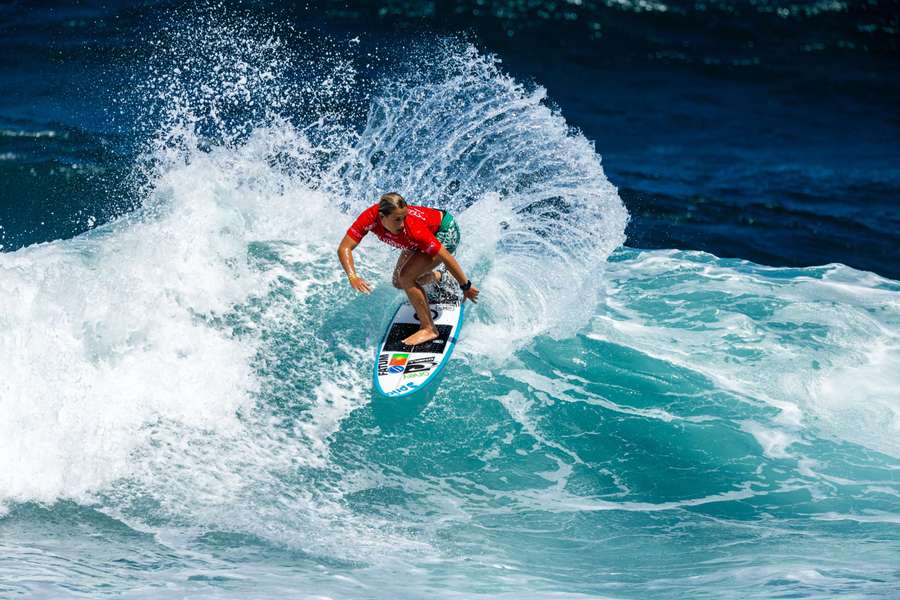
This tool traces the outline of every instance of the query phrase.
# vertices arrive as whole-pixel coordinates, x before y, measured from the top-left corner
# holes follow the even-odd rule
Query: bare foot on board
[[[421,329],[401,341],[403,342],[401,343],[412,346],[425,343],[435,339],[438,337],[438,332],[433,329]]]

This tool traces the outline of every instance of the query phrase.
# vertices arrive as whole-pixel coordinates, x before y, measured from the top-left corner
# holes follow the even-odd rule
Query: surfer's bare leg
[[[440,282],[442,274],[434,269],[442,262],[439,258],[435,258],[434,266],[415,280],[421,286],[427,285],[433,282]],[[399,273],[411,257],[421,253],[409,250],[403,250],[396,264],[393,277],[393,285],[398,288],[402,289],[398,282]]]
[[[442,275],[439,271],[435,270],[430,270],[423,274],[415,281],[421,286],[427,285],[433,283],[439,283],[441,279]],[[438,259],[438,265],[440,262]]]
[[[414,285],[404,290],[416,312],[420,322],[420,329],[402,341],[404,344],[412,346],[430,341],[438,337],[438,331],[434,324],[426,296],[420,285]]]
[[[438,337],[438,331],[434,324],[427,298],[419,281],[426,277],[426,282],[433,277],[432,271],[442,260],[437,257],[432,257],[422,253],[404,251],[398,261],[393,280],[394,286],[405,291],[418,316],[421,327],[418,331],[403,340],[403,344],[412,345],[425,343]]]

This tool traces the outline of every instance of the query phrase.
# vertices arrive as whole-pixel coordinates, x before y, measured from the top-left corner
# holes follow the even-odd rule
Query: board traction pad
[[[425,343],[414,346],[409,346],[402,343],[402,340],[419,330],[419,323],[394,323],[389,332],[384,347],[383,352],[407,352],[443,354],[448,342],[450,334],[452,330],[452,326],[448,325],[437,325],[439,336],[435,339]]]

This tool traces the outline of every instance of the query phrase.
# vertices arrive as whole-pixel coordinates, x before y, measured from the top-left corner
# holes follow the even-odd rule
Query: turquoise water
[[[491,356],[464,344],[433,396],[400,402],[371,398],[366,340],[382,308],[350,296],[336,275],[298,300],[292,272],[335,271],[326,261],[282,261],[279,279],[254,315],[277,313],[278,327],[259,324],[255,357],[235,337],[204,321],[183,323],[191,334],[143,341],[99,359],[48,370],[67,394],[31,385],[32,410],[17,413],[19,447],[4,443],[5,458],[22,469],[4,473],[4,488],[19,491],[2,522],[2,586],[6,594],[111,593],[266,597],[288,588],[328,597],[496,596],[529,597],[826,597],[849,594],[890,597],[897,589],[898,517],[896,381],[897,284],[837,266],[804,270],[773,269],[694,253],[623,250],[613,254],[604,277],[605,299],[579,333],[559,339],[540,335],[509,355]],[[90,395],[74,383],[89,372],[97,379]],[[178,382],[151,381],[156,369]],[[198,342],[197,330],[210,329],[210,341]],[[151,339],[158,324],[144,323]]]
[[[900,583],[900,283],[838,264],[806,268],[775,268],[698,252],[629,249],[624,235],[628,215],[592,144],[547,105],[542,89],[522,86],[472,48],[452,44],[420,73],[390,81],[364,103],[365,127],[351,131],[326,101],[346,96],[357,76],[338,55],[312,72],[321,85],[305,125],[281,117],[277,106],[299,92],[279,79],[290,57],[229,32],[192,42],[192,51],[232,66],[217,71],[186,62],[146,84],[163,110],[136,171],[142,208],[80,236],[0,254],[0,465],[0,596],[411,598],[702,598],[893,597]],[[378,289],[365,298],[348,287],[335,258],[335,247],[357,211],[385,188],[416,190],[408,196],[455,212],[464,235],[458,257],[482,290],[482,302],[469,310],[461,341],[438,387],[403,402],[372,397],[373,349],[399,298],[388,282],[395,252],[370,240],[358,252],[359,269]],[[237,122],[224,116],[235,102],[260,107]]]

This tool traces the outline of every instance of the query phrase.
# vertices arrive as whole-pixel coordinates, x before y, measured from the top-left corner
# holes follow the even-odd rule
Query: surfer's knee
[[[394,279],[393,283],[396,288],[404,290],[415,285],[415,280],[407,275],[403,274],[401,275],[396,275]]]
[[[393,272],[392,279],[392,284],[395,288],[399,289],[403,289],[401,282],[405,264],[398,260],[398,263]]]
[[[402,274],[400,269],[395,271],[392,279],[392,283],[395,288],[403,290],[413,285],[413,282],[409,281],[409,278]]]

